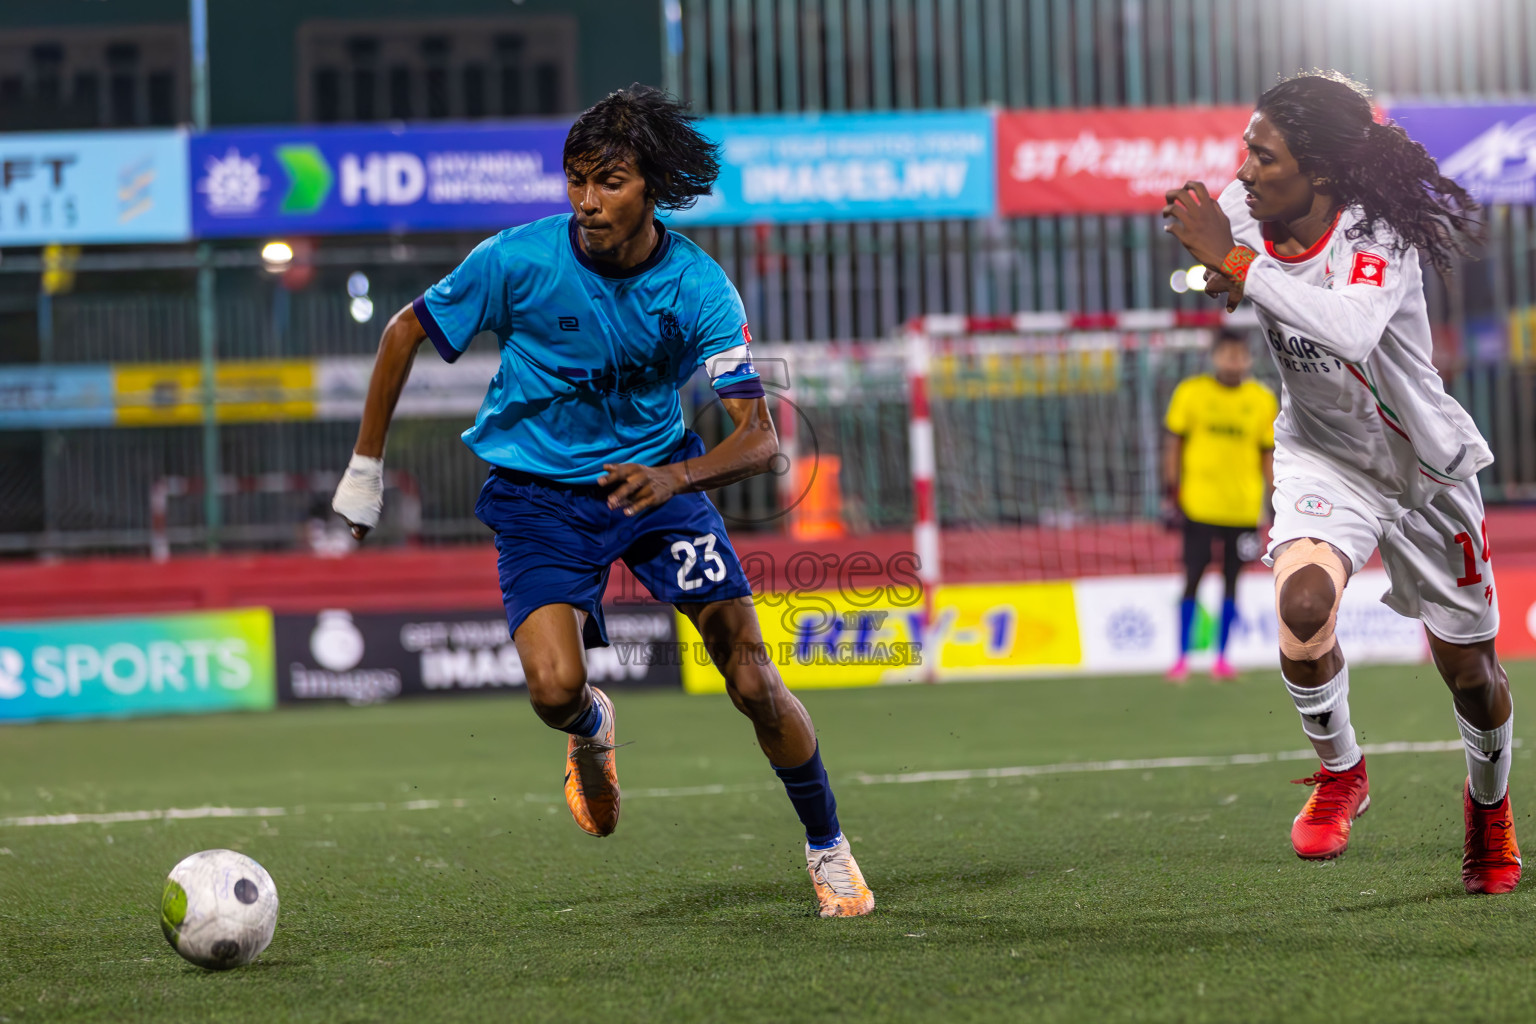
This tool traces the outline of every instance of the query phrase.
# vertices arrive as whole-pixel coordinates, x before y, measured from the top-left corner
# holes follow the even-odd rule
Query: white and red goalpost
[[[998,317],[928,315],[907,323],[902,338],[909,412],[908,455],[913,515],[912,538],[930,622],[934,590],[947,578],[946,566],[965,581],[1066,577],[1112,571],[1146,571],[1150,549],[1161,540],[1157,517],[1163,356],[1189,353],[1177,366],[1165,366],[1170,379],[1191,368],[1219,326],[1253,327],[1252,315],[1229,316],[1219,311],[1134,310],[1099,314],[1040,312]],[[999,444],[1001,436],[1038,440],[1044,433],[1056,436],[1061,463],[1106,463],[1084,496],[1079,478],[1092,475],[1092,466],[1065,465],[1062,505],[1010,512],[993,502],[994,522],[981,513],[953,526],[942,520],[941,494],[953,504],[964,502],[966,481],[994,479],[1034,473],[1027,454]],[[999,426],[997,436],[986,436],[984,421],[968,422],[965,408],[998,399],[1014,401],[1000,416],[1022,416],[1028,402],[1051,406],[1044,419]],[[1086,414],[1067,407],[1102,391]],[[947,486],[937,477],[942,469],[954,477]],[[1051,487],[1035,480],[1034,496]],[[1054,465],[1036,476],[1062,471]]]

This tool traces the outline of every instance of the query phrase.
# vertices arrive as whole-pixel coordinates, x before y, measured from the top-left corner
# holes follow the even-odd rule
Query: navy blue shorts
[[[660,601],[671,604],[716,602],[751,595],[751,588],[716,508],[703,493],[678,494],[659,507],[631,517],[607,506],[606,491],[595,486],[568,485],[495,466],[484,485],[475,508],[476,517],[495,532],[500,580],[510,633],[515,631],[533,610],[549,604],[570,604],[588,613],[583,636],[586,648],[608,645],[601,603],[612,563],[621,558],[641,583]],[[669,463],[703,455],[703,441],[690,430]]]

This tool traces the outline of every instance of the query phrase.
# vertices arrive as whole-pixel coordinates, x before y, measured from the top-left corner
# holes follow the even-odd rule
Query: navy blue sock
[[[808,842],[813,846],[828,845],[835,841],[840,834],[835,801],[820,755],[818,746],[811,758],[799,766],[787,768],[773,766],[774,771],[784,784],[788,796],[805,828]]]
[[[1182,599],[1180,606],[1180,654],[1186,654],[1190,651],[1192,643],[1191,634],[1196,612],[1196,600],[1192,598]]]
[[[1231,598],[1226,598],[1223,603],[1219,629],[1217,650],[1219,654],[1224,656],[1228,643],[1231,628],[1237,616],[1237,608],[1235,600]]]
[[[586,712],[563,727],[563,731],[580,736],[589,737],[596,735],[603,723],[602,713],[600,704],[594,699],[590,703]]]

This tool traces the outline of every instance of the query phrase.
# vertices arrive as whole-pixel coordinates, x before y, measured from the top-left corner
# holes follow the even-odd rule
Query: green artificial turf
[[[1288,826],[1306,791],[1287,782],[1314,769],[1304,760],[872,785],[859,776],[1115,759],[1281,752],[1304,747],[1295,713],[1272,672],[1232,685],[1170,688],[1152,680],[1051,680],[805,694],[818,725],[844,820],[879,904],[869,919],[817,920],[795,819],[741,720],[724,699],[644,692],[618,695],[624,816],[616,836],[598,841],[577,831],[560,798],[564,743],[517,699],[488,697],[210,717],[30,726],[0,731],[0,818],[195,807],[273,808],[267,816],[36,826],[0,823],[0,1020],[486,1021],[1234,1021],[1520,1020],[1535,1017],[1531,884],[1508,897],[1468,898],[1459,886],[1461,753],[1386,754],[1369,758],[1374,800],[1345,857],[1329,865],[1299,862],[1289,850]],[[222,845],[250,853],[274,875],[283,904],[274,941],[255,965],[216,975],[182,962],[160,936],[158,901],[166,871],[189,852]],[[1365,742],[1455,739],[1449,700],[1430,668],[1354,670],[1352,714]],[[1530,748],[1513,761],[1517,826],[1533,837]],[[1510,666],[1517,692],[1536,684],[1536,666]]]

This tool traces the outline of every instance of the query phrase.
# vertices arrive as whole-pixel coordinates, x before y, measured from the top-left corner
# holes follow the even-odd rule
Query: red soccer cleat
[[[1327,860],[1339,856],[1347,849],[1353,820],[1369,808],[1369,786],[1363,757],[1356,765],[1342,772],[1335,772],[1321,766],[1313,776],[1292,782],[1314,787],[1301,811],[1294,820],[1291,835],[1294,850],[1300,859]]]
[[[1514,891],[1521,877],[1521,860],[1516,838],[1508,792],[1499,805],[1492,808],[1481,807],[1472,800],[1469,783],[1464,789],[1464,814],[1466,826],[1462,879],[1468,892],[1474,894],[1502,894]]]

